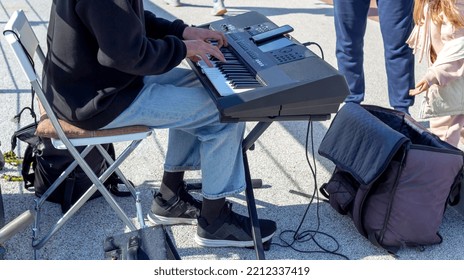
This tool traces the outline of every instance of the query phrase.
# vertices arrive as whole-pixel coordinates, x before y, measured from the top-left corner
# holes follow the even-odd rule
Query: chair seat
[[[146,138],[148,136],[152,133],[152,129],[146,126],[141,125],[121,127],[120,128],[96,130],[88,130],[77,127],[63,120],[58,120],[64,132],[74,146],[83,146],[93,144],[100,144],[118,142],[129,141]],[[40,120],[35,133],[38,136],[52,139],[53,146],[58,149],[66,149],[65,145],[60,140],[49,118],[45,114]]]

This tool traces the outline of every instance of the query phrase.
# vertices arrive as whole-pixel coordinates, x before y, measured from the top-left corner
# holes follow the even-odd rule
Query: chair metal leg
[[[140,197],[140,193],[138,190],[136,193],[136,206],[137,218],[139,222],[141,230],[142,229],[146,227],[143,214],[141,202]]]
[[[91,170],[89,166],[84,162],[84,167],[80,164],[82,169],[92,181],[98,188],[105,199],[123,222],[127,225],[130,230],[135,230],[137,229],[111,195],[106,189],[102,183],[105,181],[130,154],[141,142],[141,140],[131,142],[131,145],[122,152],[112,165],[108,167],[102,175],[98,179],[96,176]],[[135,191],[133,195],[134,199],[136,196]],[[105,155],[109,156],[105,151]]]
[[[37,259],[37,250],[41,248],[45,243],[62,225],[61,222],[59,226],[55,226],[55,228],[50,229],[50,233],[46,236],[45,236],[43,240],[39,241],[38,240],[40,232],[40,226],[41,208],[43,204],[46,200],[56,189],[69,175],[78,165],[77,161],[75,159],[65,170],[45,192],[40,198],[35,199],[34,214],[34,220],[32,230],[32,246],[34,250],[34,259]],[[81,152],[80,156],[84,157],[92,150],[94,146],[88,146]]]
[[[114,171],[118,176],[126,187],[131,193],[135,199],[136,205],[137,217],[141,228],[145,228],[145,222],[143,216],[143,212],[141,207],[140,192],[136,190],[132,183],[125,177],[117,166]],[[97,147],[100,152],[104,157],[107,162],[110,166],[114,164],[114,161],[105,149],[101,145],[97,145]],[[139,141],[135,141],[123,151],[122,154],[130,154],[140,144],[141,140]]]
[[[119,170],[118,167],[142,141],[140,140],[137,141],[133,141],[119,156],[116,160],[112,159],[107,152],[100,144],[96,146],[105,158],[110,164],[111,164],[98,179],[86,162],[82,163],[77,160],[68,167],[64,173],[67,175],[79,164],[83,170],[91,180],[93,184],[71,207],[55,224],[43,238],[39,240],[38,237],[39,233],[40,213],[41,205],[46,198],[44,194],[40,199],[36,201],[36,210],[35,221],[33,231],[33,240],[32,245],[34,249],[34,255],[37,256],[37,250],[43,247],[48,240],[71,218],[98,189],[104,198],[122,221],[131,231],[137,230],[137,228],[106,189],[102,182],[104,182],[113,172],[117,172],[118,174],[127,185],[133,194],[134,198],[138,197],[135,189]],[[81,154],[81,161],[94,146],[87,146]],[[64,179],[57,184],[52,184],[55,189]],[[47,197],[53,190],[49,192],[50,189],[46,191]],[[137,212],[141,211],[141,207],[138,207]],[[139,220],[142,215],[138,213]],[[136,202],[136,209],[137,207],[137,200]]]
[[[78,199],[64,215],[60,218],[43,238],[39,240],[38,239],[40,219],[40,210],[41,206],[37,201],[36,206],[36,222],[34,226],[33,233],[34,236],[32,245],[35,251],[42,248],[49,239],[68,221],[70,217],[75,214],[80,207],[94,194],[97,189],[93,184],[84,194],[81,198]]]
[[[126,187],[131,193],[134,198],[136,197],[136,192],[135,188],[132,184],[124,175],[120,170],[118,166],[120,165],[118,163],[114,171],[122,181]],[[113,160],[106,150],[101,145],[97,145],[97,148],[104,157],[109,166],[113,165],[115,161]],[[123,155],[127,154],[128,155],[132,153],[141,142],[141,140],[139,141],[135,141],[130,144],[121,154],[120,156]]]

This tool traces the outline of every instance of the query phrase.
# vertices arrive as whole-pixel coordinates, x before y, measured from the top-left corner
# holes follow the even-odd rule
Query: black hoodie
[[[143,85],[143,76],[165,73],[179,64],[186,57],[186,47],[182,40],[183,31],[187,26],[180,20],[170,21],[156,17],[153,13],[143,10],[143,0],[53,0],[47,38],[48,51],[43,73],[43,87],[47,97],[58,117],[84,129],[98,129],[108,124],[130,105],[137,95]]]

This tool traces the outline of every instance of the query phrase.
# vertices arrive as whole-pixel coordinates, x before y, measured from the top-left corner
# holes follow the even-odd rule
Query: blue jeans
[[[110,128],[134,125],[144,125],[157,129],[169,128],[169,136],[167,153],[164,167],[165,171],[172,172],[202,169],[202,193],[205,198],[216,199],[228,196],[242,192],[246,185],[245,180],[242,147],[242,143],[245,127],[245,123],[220,123],[219,118],[219,113],[214,103],[193,72],[189,69],[175,68],[169,72],[161,75],[146,77],[144,81],[145,85],[136,99],[124,112],[104,128]]]
[[[401,111],[407,112],[409,107],[414,104],[414,98],[409,95],[409,89],[415,88],[414,79],[414,56],[406,41],[412,30],[413,26],[412,12],[414,0],[377,0],[379,19],[384,48],[385,64],[388,82],[389,103],[394,108]],[[364,100],[365,88],[365,83],[363,67],[363,51],[368,12],[371,0],[334,0],[334,16],[336,36],[336,54],[339,71],[346,77],[351,93],[345,101],[350,102],[360,103]]]

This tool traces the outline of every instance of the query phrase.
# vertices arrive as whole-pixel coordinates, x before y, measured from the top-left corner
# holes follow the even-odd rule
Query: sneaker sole
[[[196,234],[194,239],[197,244],[201,246],[208,247],[254,247],[254,240],[246,241],[223,240],[215,240],[203,238],[199,236]],[[262,238],[263,243],[269,240],[273,237],[274,233],[270,235]]]
[[[159,216],[155,214],[149,213],[147,216],[148,220],[153,223],[157,225],[168,225],[185,224],[196,225],[197,223],[197,219],[187,218],[181,218],[177,217],[175,218]]]

